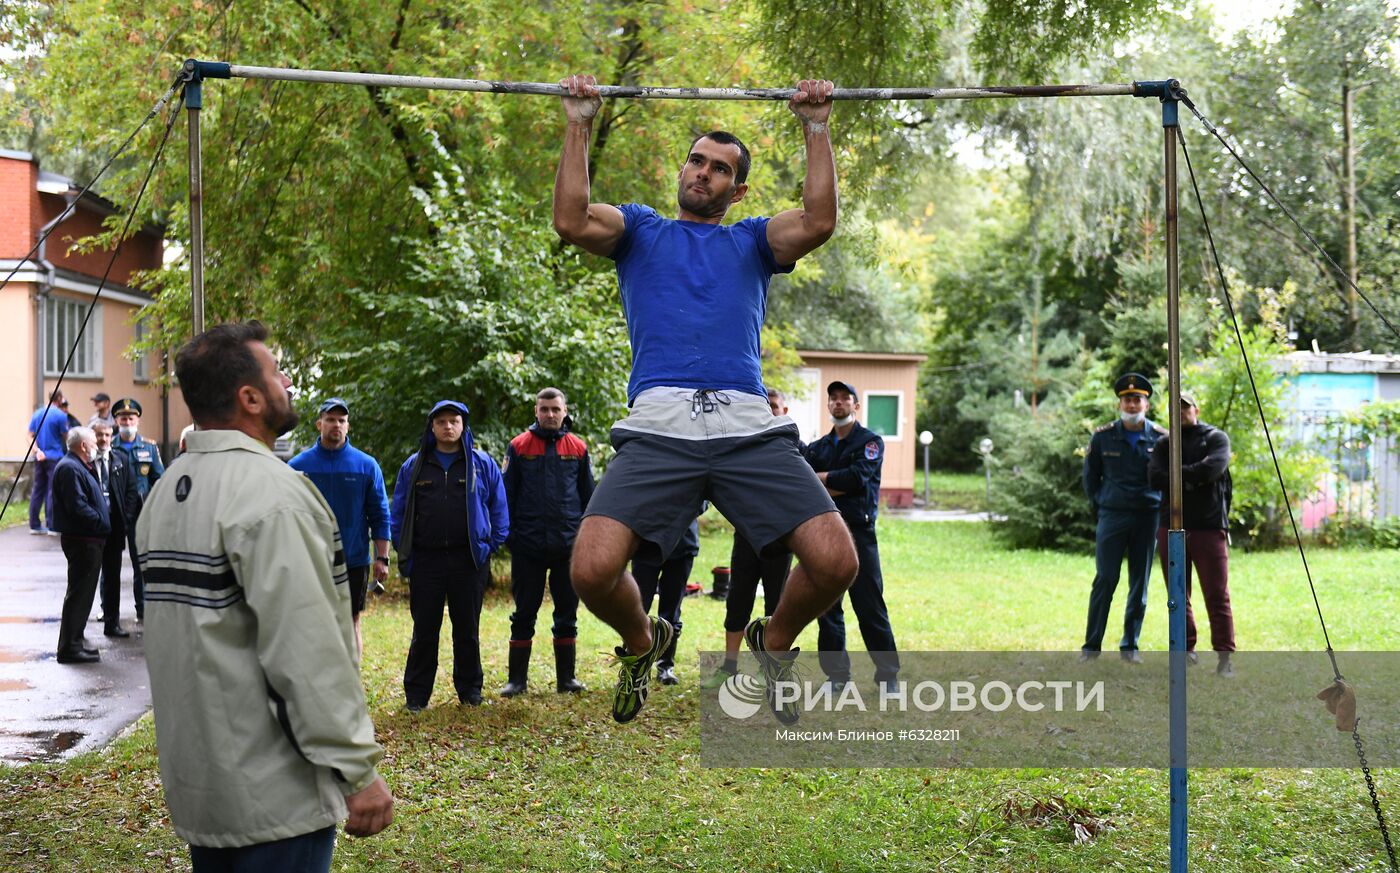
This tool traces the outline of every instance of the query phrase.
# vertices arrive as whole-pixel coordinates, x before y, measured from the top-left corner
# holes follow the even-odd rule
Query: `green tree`
[[[1400,211],[1394,193],[1399,174],[1396,115],[1400,110],[1400,84],[1396,64],[1397,17],[1384,0],[1305,0],[1275,22],[1274,30],[1242,35],[1224,58],[1229,86],[1209,98],[1204,108],[1224,127],[1263,180],[1321,242],[1328,253],[1388,315],[1396,311],[1396,226]],[[1315,337],[1325,349],[1400,348],[1400,341],[1360,304],[1343,276],[1336,273],[1232,160],[1207,145],[1196,150],[1198,164],[1206,165],[1205,194],[1221,211],[1216,234],[1225,241],[1225,256],[1252,285],[1280,287],[1286,281],[1297,283],[1300,292],[1289,314],[1303,344]]]
[[[1245,352],[1253,369],[1253,389],[1241,353],[1239,342],[1226,315],[1222,311],[1206,359],[1186,369],[1184,382],[1200,404],[1202,420],[1223,429],[1231,438],[1233,497],[1231,508],[1231,527],[1249,540],[1264,545],[1273,545],[1293,536],[1274,464],[1277,459],[1296,517],[1303,501],[1313,494],[1326,468],[1325,461],[1309,446],[1298,442],[1289,431],[1284,409],[1291,374],[1282,359],[1289,349],[1281,339],[1278,322],[1246,326],[1242,331]],[[1261,406],[1277,456],[1272,458],[1260,417]],[[1265,302],[1266,311],[1279,312],[1278,304]],[[1253,394],[1258,391],[1258,406]]]

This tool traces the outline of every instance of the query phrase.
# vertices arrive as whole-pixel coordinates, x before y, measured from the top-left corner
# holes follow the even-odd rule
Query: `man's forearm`
[[[807,165],[803,188],[803,208],[809,220],[824,226],[835,227],[838,209],[837,176],[827,122],[802,121],[807,158]]]
[[[561,236],[568,232],[579,232],[586,226],[591,193],[588,166],[588,155],[591,139],[591,121],[570,121],[566,127],[561,157],[556,176],[553,203],[553,214],[554,226]]]

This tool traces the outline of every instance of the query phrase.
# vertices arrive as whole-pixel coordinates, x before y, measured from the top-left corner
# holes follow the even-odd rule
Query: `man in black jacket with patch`
[[[97,452],[93,465],[104,495],[107,499],[111,530],[106,539],[102,556],[100,593],[105,636],[123,638],[131,636],[120,624],[121,565],[128,532],[134,529],[142,503],[134,472],[125,453],[112,450],[113,425],[96,418],[92,427],[95,435]]]
[[[510,535],[512,591],[516,611],[512,612],[507,684],[500,690],[503,697],[514,697],[527,691],[528,669],[537,615],[542,603],[547,580],[553,603],[553,642],[556,664],[556,691],[578,693],[586,689],[575,677],[578,598],[568,572],[573,544],[585,509],[595,487],[585,441],[571,433],[566,398],[560,389],[549,387],[538,392],[535,411],[537,421],[511,441],[505,457],[503,477],[511,525]]]
[[[827,385],[828,409],[834,425],[832,431],[805,447],[805,456],[836,505],[855,542],[860,568],[848,594],[866,647],[875,666],[875,681],[890,690],[896,685],[900,662],[883,594],[883,584],[875,526],[877,517],[884,446],[882,438],[855,420],[861,404],[852,384],[838,380]],[[819,619],[818,648],[822,668],[837,689],[850,680],[850,660],[845,649],[845,630],[842,597]]]
[[[92,466],[92,461],[96,453],[96,437],[91,429],[82,426],[69,429],[66,439],[68,451],[55,467],[53,482],[53,528],[61,535],[61,546],[68,563],[68,581],[62,609],[56,660],[60,663],[92,663],[100,660],[97,649],[85,644],[84,629],[96,591],[104,546],[111,529],[107,502]]]
[[[1180,396],[1182,427],[1182,521],[1186,536],[1187,561],[1185,565],[1187,644],[1193,664],[1197,633],[1190,597],[1193,564],[1198,575],[1209,618],[1212,648],[1218,656],[1217,673],[1227,678],[1232,677],[1231,653],[1235,650],[1234,626],[1228,586],[1228,534],[1232,484],[1229,470],[1231,447],[1228,435],[1222,430],[1201,422],[1199,406],[1192,395],[1182,392]],[[1169,438],[1164,437],[1158,441],[1149,463],[1150,484],[1163,494],[1157,539],[1165,580],[1168,570],[1166,542],[1170,511]]]

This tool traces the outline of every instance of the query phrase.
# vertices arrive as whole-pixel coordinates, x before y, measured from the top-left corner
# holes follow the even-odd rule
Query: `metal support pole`
[[[924,506],[927,510],[929,503],[929,463],[930,447],[926,442],[923,447],[924,488]]]
[[[191,322],[192,336],[202,333],[205,327],[203,270],[204,264],[204,242],[202,214],[202,148],[200,132],[200,111],[202,107],[202,75],[195,61],[185,61],[186,74],[190,77],[185,86],[184,102],[188,111],[189,133],[188,157],[189,175],[190,266],[191,284]]]
[[[1165,171],[1165,208],[1169,390],[1169,501],[1168,556],[1170,772],[1170,868],[1173,873],[1185,873],[1188,868],[1187,670],[1186,640],[1185,535],[1183,528],[1181,464],[1182,455],[1179,309],[1177,151],[1179,97],[1185,93],[1173,82],[1167,85],[1162,99]]]

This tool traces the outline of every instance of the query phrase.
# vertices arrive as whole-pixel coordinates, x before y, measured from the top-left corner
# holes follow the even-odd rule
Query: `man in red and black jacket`
[[[578,598],[571,581],[569,567],[574,538],[595,486],[585,441],[570,432],[566,398],[558,388],[545,388],[537,395],[535,423],[511,441],[504,461],[504,484],[512,523],[510,536],[512,592],[516,607],[511,619],[508,683],[500,690],[503,697],[513,697],[526,692],[530,656],[537,615],[542,603],[547,579],[553,603],[553,638],[556,663],[556,691],[580,693],[585,687],[575,677]]]

